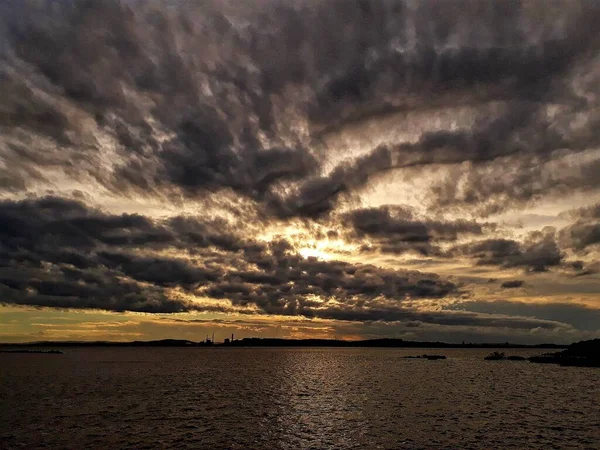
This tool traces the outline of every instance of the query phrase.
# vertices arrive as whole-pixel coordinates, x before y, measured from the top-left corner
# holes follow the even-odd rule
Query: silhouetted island
[[[442,360],[448,358],[444,355],[434,355],[422,354],[424,355],[413,356],[411,355],[402,357],[405,359],[417,359],[438,360]]]
[[[600,339],[592,339],[594,340],[582,341],[571,344],[564,350],[560,352],[550,353],[530,357],[528,361],[536,363],[557,364],[564,366],[593,367],[600,367]]]
[[[600,367],[600,339],[593,339],[595,340],[581,341],[570,345],[564,350],[559,352],[547,353],[526,358],[519,356],[507,356],[502,352],[495,351],[484,357],[485,360],[492,361],[508,360],[517,361],[527,360],[534,363],[555,364],[563,366],[596,367]]]

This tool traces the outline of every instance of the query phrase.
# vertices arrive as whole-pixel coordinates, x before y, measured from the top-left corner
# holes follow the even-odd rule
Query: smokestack
[[[234,335],[232,332],[231,337],[231,342],[235,341],[234,340]]]
[[[214,345],[215,340],[214,342],[214,331],[212,334],[212,342]]]

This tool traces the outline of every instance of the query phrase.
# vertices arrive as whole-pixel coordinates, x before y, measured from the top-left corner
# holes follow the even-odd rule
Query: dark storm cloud
[[[321,315],[321,305],[342,302],[344,311],[349,305],[358,305],[360,310],[369,309],[369,305],[377,303],[379,299],[389,299],[400,304],[405,298],[440,298],[456,292],[457,288],[453,283],[441,279],[434,275],[413,271],[400,271],[381,268],[369,265],[353,264],[337,261],[321,261],[314,258],[303,258],[290,251],[280,255],[275,251],[261,253],[257,265],[261,263],[265,269],[261,271],[230,272],[224,278],[226,282],[209,290],[210,296],[230,298],[234,303],[244,304],[251,302],[272,313],[295,313],[305,315]],[[270,267],[264,264],[264,257],[272,259]]]
[[[223,225],[219,223],[220,237],[216,233],[212,223],[177,217],[158,223],[139,215],[111,215],[86,206],[82,202],[54,197],[16,202],[6,201],[0,203],[0,247],[1,283],[4,287],[2,302],[75,308],[93,308],[150,312],[173,312],[200,309],[189,301],[170,299],[159,287],[187,287],[218,278],[218,271],[212,268],[194,266],[182,259],[163,257],[149,257],[136,254],[136,250],[179,248],[194,246],[199,248],[216,247],[230,248],[232,244]]]
[[[421,98],[432,92],[439,98],[445,94],[459,95],[464,98],[512,98],[516,96],[535,98],[547,88],[548,80],[567,66],[578,51],[584,50],[589,39],[582,31],[572,27],[586,23],[589,18],[578,16],[572,3],[555,3],[556,10],[545,10],[534,8],[542,4],[508,1],[501,4],[472,2],[454,3],[439,3],[367,2],[369,11],[351,2],[331,2],[329,6],[337,15],[339,21],[355,32],[337,39],[342,50],[334,56],[341,70],[330,78],[318,92],[318,102],[313,115],[328,123],[341,120],[359,120],[364,115],[396,108],[417,108]],[[559,24],[556,14],[570,13],[567,21]],[[591,7],[587,13],[598,13]],[[323,41],[331,41],[327,35]]]
[[[595,263],[587,264],[578,264],[577,267],[573,267],[576,271],[575,276],[582,276],[593,275],[599,273],[600,273],[600,263],[596,262]]]
[[[600,249],[600,204],[596,204],[585,208],[581,208],[570,212],[576,221],[570,225],[562,229],[560,233],[561,242],[564,247],[573,249],[576,253],[584,253]]]
[[[565,168],[554,169],[555,173],[545,173],[542,166],[549,163],[557,151],[563,155],[595,148],[600,144],[597,133],[591,133],[587,136],[567,136],[553,129],[558,121],[573,122],[582,112],[582,108],[574,107],[562,118],[546,119],[545,102],[515,101],[500,117],[492,121],[484,120],[468,131],[442,131],[423,134],[416,144],[383,145],[352,163],[339,167],[328,175],[310,178],[298,192],[287,198],[287,202],[302,207],[293,211],[301,216],[306,209],[320,214],[333,209],[339,196],[351,190],[360,188],[375,181],[375,177],[393,169],[417,168],[432,165],[453,165],[457,168],[441,181],[434,184],[430,190],[429,207],[433,210],[455,206],[469,206],[475,212],[483,216],[500,212],[510,206],[520,205],[552,193],[563,194],[575,191],[587,191],[599,188],[597,173],[600,168],[600,158],[585,164],[572,164]],[[588,123],[589,131],[600,124],[600,116]],[[467,172],[464,166],[455,165],[468,162],[472,164]],[[457,190],[459,179],[463,182]]]
[[[83,203],[56,197],[46,197],[38,200],[24,200],[19,202],[5,201],[0,203],[0,232],[3,236],[2,246],[10,249],[33,250],[47,247],[69,249],[69,248],[89,250],[101,243],[112,245],[140,245],[169,240],[168,231],[155,227],[150,220],[142,216],[134,214],[110,215],[86,207]]]
[[[145,257],[134,256],[120,253],[99,252],[98,259],[101,263],[109,267],[115,267],[126,275],[136,280],[148,282],[158,286],[186,287],[209,281],[215,281],[218,277],[219,273],[205,268],[198,268],[180,259],[171,258]]]
[[[414,322],[440,325],[516,329],[552,329],[564,327],[559,321],[518,318],[468,312],[425,312],[405,305],[405,300],[440,298],[460,293],[458,286],[431,273],[389,269],[368,265],[300,257],[288,241],[257,242],[234,234],[225,222],[217,224],[199,217],[179,217],[158,221],[135,215],[111,215],[88,207],[81,202],[52,197],[0,203],[0,292],[2,303],[63,308],[83,308],[154,313],[170,313],[192,311],[226,312],[233,310],[229,302],[205,304],[187,299],[183,293],[215,299],[228,299],[234,307],[251,307],[239,310],[243,314],[257,313],[364,322]],[[164,256],[153,251],[175,252],[176,256]],[[143,240],[129,238],[144,233]],[[122,238],[115,240],[106,236],[114,234]]]
[[[392,156],[387,148],[378,148],[370,154],[356,159],[351,162],[345,162],[338,166],[327,176],[316,176],[309,179],[300,186],[297,191],[284,197],[274,194],[269,197],[267,205],[269,212],[282,218],[293,216],[300,216],[316,218],[330,211],[335,207],[338,197],[342,194],[347,193],[366,184],[372,176],[382,171],[389,169],[392,163]]]
[[[255,241],[237,234],[228,222],[198,217],[174,217],[164,220],[153,220],[137,215],[113,215],[88,207],[81,202],[53,197],[0,202],[0,281],[3,291],[3,302],[29,305],[153,312],[170,312],[226,308],[202,305],[170,295],[165,289],[174,288],[196,295],[229,300],[236,306],[252,306],[265,313],[330,317],[321,306],[335,304],[339,310],[363,311],[384,299],[395,303],[389,310],[399,309],[403,299],[440,298],[457,292],[457,286],[433,274],[385,269],[370,265],[302,258],[286,240],[275,240],[269,243]],[[388,320],[384,314],[378,320]]]
[[[482,216],[503,212],[507,207],[524,205],[545,197],[564,195],[575,192],[596,192],[600,186],[600,179],[597,175],[600,171],[600,159],[589,161],[565,162],[557,164],[545,155],[536,155],[526,156],[520,152],[484,166],[470,167],[467,172],[461,165],[450,171],[449,175],[432,186],[429,201],[431,210],[465,208]],[[558,158],[569,154],[562,147],[567,145],[556,140],[554,149],[558,149]],[[598,141],[587,140],[581,149],[597,147]],[[457,184],[461,184],[461,190],[457,189]]]
[[[342,223],[350,226],[353,231],[352,237],[360,240],[366,237],[373,239],[381,252],[388,253],[402,253],[413,250],[424,255],[439,254],[438,243],[455,241],[459,236],[468,235],[480,235],[484,233],[484,229],[494,228],[491,224],[480,224],[474,221],[459,220],[453,221],[436,220],[416,217],[410,209],[398,206],[389,205],[376,208],[357,209],[343,215]]]
[[[587,223],[578,222],[561,231],[567,242],[572,246],[572,248],[578,251],[582,251],[594,246],[600,245],[600,223]]]
[[[399,67],[401,72],[395,74],[403,87],[424,84],[438,97],[448,90],[461,93],[450,98],[449,105],[475,101],[467,87],[476,84],[490,93],[487,102],[491,98],[505,102],[496,117],[481,119],[470,130],[425,132],[416,143],[380,146],[344,171],[345,177],[335,170],[328,175],[311,179],[290,199],[304,208],[325,212],[332,208],[339,195],[367,184],[375,176],[388,170],[436,164],[476,163],[461,192],[456,190],[456,179],[449,178],[446,185],[433,186],[431,208],[453,205],[475,205],[484,214],[500,211],[508,206],[539,198],[550,190],[581,189],[597,185],[594,169],[584,166],[576,177],[565,180],[552,178],[547,180],[535,169],[559,150],[581,151],[598,146],[598,135],[593,132],[599,120],[594,102],[577,96],[563,79],[569,77],[574,65],[584,60],[592,61],[588,69],[592,75],[599,62],[595,60],[598,41],[589,37],[590,23],[583,16],[566,39],[541,41],[529,48],[515,44],[520,40],[528,42],[527,32],[510,26],[510,20],[515,20],[520,16],[514,9],[507,17],[497,16],[496,26],[506,20],[496,38],[504,42],[515,39],[509,47],[479,47],[474,42],[461,49],[443,55],[426,48],[427,37],[423,38],[409,63],[393,64],[386,60],[382,64],[387,70],[373,70],[373,77],[369,77],[365,70],[350,71],[350,76],[341,80],[342,89],[338,88],[333,96],[337,102],[340,92],[363,106],[377,97],[367,94],[376,76]],[[489,182],[489,175],[478,166],[513,155],[513,172]],[[571,130],[572,125],[583,112],[589,115],[585,130]],[[549,119],[546,108],[561,104],[561,112]],[[596,88],[588,85],[583,88],[592,96]],[[394,56],[401,61],[405,56],[404,52]],[[587,12],[595,16],[599,11],[595,8]],[[310,194],[314,191],[321,193],[317,198]],[[476,17],[484,23],[486,18]],[[499,30],[492,28],[492,34]]]
[[[236,251],[241,249],[243,245],[241,238],[234,233],[232,225],[222,219],[206,217],[175,216],[156,221],[137,214],[109,214],[87,206],[80,201],[55,197],[45,197],[38,199],[29,199],[21,201],[0,201],[0,232],[3,236],[2,247],[13,250],[43,252],[46,247],[53,252],[59,247],[65,258],[72,258],[74,263],[79,261],[76,256],[76,251],[89,251],[102,246],[111,246],[122,248],[164,249],[168,248],[187,249],[199,249],[213,247],[227,251]]]
[[[572,212],[575,217],[585,219],[600,219],[600,203],[594,205],[576,210]]]
[[[227,189],[255,201],[264,212],[279,217],[303,216],[315,217],[334,209],[339,198],[364,186],[387,170],[433,164],[481,163],[509,155],[532,155],[543,160],[556,149],[581,150],[598,142],[593,119],[579,132],[568,127],[576,115],[594,109],[592,79],[573,88],[568,80],[594,72],[597,40],[589,31],[600,16],[600,9],[594,2],[523,2],[440,4],[389,1],[304,3],[271,2],[259,7],[231,2],[218,3],[94,1],[29,3],[12,0],[2,4],[2,110],[0,124],[6,132],[3,155],[10,168],[2,171],[1,187],[19,192],[35,181],[43,181],[47,170],[60,170],[72,178],[91,176],[114,191],[201,197]],[[494,101],[504,104],[492,120],[480,120],[469,130],[426,132],[414,143],[384,145],[357,160],[348,160],[324,174],[326,156],[313,146],[323,132],[331,132],[375,115],[416,108],[440,108],[464,104],[481,105]],[[98,133],[114,137],[118,156],[110,168],[100,156]],[[442,203],[486,202],[484,195],[466,194],[466,199],[441,198]],[[546,118],[546,105],[562,105],[564,110],[554,119]],[[495,190],[508,190],[515,182],[499,182]],[[511,202],[495,200],[499,209]],[[477,193],[477,181],[466,189]]]
[[[114,277],[107,277],[100,282],[82,282],[84,277],[74,281],[59,278],[47,280],[41,280],[32,278],[36,276],[42,277],[42,273],[29,270],[25,272],[29,280],[17,284],[13,278],[7,279],[3,276],[0,280],[0,293],[3,304],[28,305],[48,307],[87,309],[98,309],[114,311],[130,311],[152,313],[172,313],[188,311],[198,309],[194,304],[177,299],[171,299],[164,295],[160,290],[149,287],[142,288],[136,283],[124,282]]]
[[[285,146],[279,136],[274,136],[275,127],[269,93],[280,88],[268,82],[266,73],[250,71],[250,65],[258,44],[234,27],[228,18],[209,4],[201,5],[179,4],[179,10],[169,10],[164,2],[153,2],[146,5],[115,1],[82,1],[77,2],[24,4],[10,1],[2,7],[8,22],[4,27],[3,73],[7,97],[2,124],[11,130],[10,137],[19,140],[18,131],[49,138],[59,144],[65,164],[91,175],[110,188],[122,191],[133,189],[146,194],[174,185],[190,196],[229,188],[258,200],[273,183],[301,177],[316,169],[316,161],[309,151],[295,143]],[[90,123],[81,120],[90,117],[95,126],[116,138],[123,161],[110,170],[101,166],[101,161],[82,158],[81,152],[93,154],[99,144],[91,134]],[[13,160],[13,171],[31,172],[20,178],[6,178],[6,184],[22,185],[22,180],[35,178],[29,167],[51,169],[52,162],[36,160],[24,165],[10,150],[7,155]],[[153,126],[174,137],[160,143]],[[233,46],[227,60],[220,60],[221,45]],[[28,77],[34,80],[36,91],[22,81]],[[260,143],[258,138],[267,132],[270,143]],[[190,23],[188,16],[198,19],[198,24]],[[265,61],[255,61],[266,71]],[[68,170],[75,177],[76,170]]]
[[[563,261],[564,255],[560,250],[556,242],[553,230],[547,230],[543,232],[533,232],[523,242],[507,239],[487,239],[473,242],[455,247],[449,251],[449,255],[461,255],[475,259],[477,265],[494,265],[506,268],[521,268],[533,272],[546,272],[550,267],[559,266]]]

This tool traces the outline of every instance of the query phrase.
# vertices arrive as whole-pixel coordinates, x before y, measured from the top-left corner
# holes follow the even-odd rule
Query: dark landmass
[[[267,338],[244,338],[222,343],[214,343],[210,340],[196,342],[187,340],[167,339],[163,340],[122,342],[106,341],[46,341],[27,343],[0,343],[0,347],[120,347],[372,347],[395,348],[512,348],[553,349],[567,349],[567,345],[550,344],[528,345],[507,343],[463,343],[459,344],[453,343],[418,341],[408,341],[400,339],[378,339],[349,341],[326,339],[289,339]]]
[[[240,346],[303,346],[326,347],[362,347],[413,348],[540,348],[551,349],[566,348],[567,346],[552,344],[529,345],[505,343],[464,343],[458,344],[454,343],[419,341],[408,341],[400,339],[377,339],[352,341],[317,339],[303,339],[299,340],[268,338],[247,338],[238,340],[229,345]]]
[[[419,359],[436,360],[440,360],[448,358],[444,355],[434,355],[422,354],[424,355],[414,356],[405,356],[402,358],[407,359]]]
[[[24,353],[31,354],[29,353],[36,354],[63,354],[63,352],[59,350],[41,350],[21,349],[14,349],[10,350],[0,350],[0,353]]]
[[[600,367],[600,339],[593,339],[595,340],[582,341],[572,344],[564,350],[560,352],[550,353],[530,357],[528,361],[536,363],[557,364],[564,366],[593,367]]]
[[[600,367],[600,339],[593,339],[595,340],[581,341],[570,345],[564,350],[559,352],[547,353],[527,358],[520,356],[507,356],[502,352],[495,351],[484,357],[485,360],[492,361],[510,360],[515,361],[522,361],[527,360],[534,363],[555,364],[563,366],[594,367]]]

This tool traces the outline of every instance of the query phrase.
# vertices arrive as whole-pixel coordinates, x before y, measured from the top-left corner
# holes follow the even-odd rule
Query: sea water
[[[64,354],[0,354],[0,448],[129,449],[396,449],[600,448],[600,370],[512,361],[483,361],[489,350],[437,349],[333,348],[87,348],[64,348]],[[448,359],[435,361],[402,358],[425,353],[445,354]],[[514,350],[507,353],[528,356],[541,352],[533,350]]]

